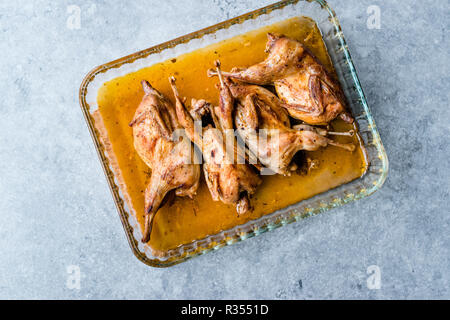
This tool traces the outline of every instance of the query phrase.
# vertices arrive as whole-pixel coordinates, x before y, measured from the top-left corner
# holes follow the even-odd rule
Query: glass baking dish
[[[383,185],[388,172],[388,160],[361,86],[342,31],[335,13],[324,0],[285,0],[277,3],[161,44],[102,65],[89,72],[82,82],[79,93],[80,104],[103,167],[121,220],[133,252],[139,260],[153,267],[167,267],[184,261],[188,259],[252,237],[285,225],[371,195]],[[101,121],[94,113],[98,109],[97,98],[98,91],[105,82],[149,66],[244,33],[291,18],[302,16],[312,18],[319,28],[352,113],[356,120],[365,149],[368,168],[365,174],[358,179],[285,208],[233,228],[178,247],[162,255],[154,255],[150,247],[140,242],[141,234],[139,225],[124,191],[125,186],[118,177],[114,164],[111,148],[96,127],[96,121]]]

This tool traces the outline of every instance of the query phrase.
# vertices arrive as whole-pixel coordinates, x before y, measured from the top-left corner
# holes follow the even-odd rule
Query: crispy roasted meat
[[[288,115],[283,107],[284,103],[268,90],[257,85],[247,84],[225,77],[225,81],[237,103],[235,115],[235,124],[240,135],[251,151],[260,161],[266,167],[279,174],[288,175],[297,167],[291,162],[294,156],[299,150],[314,151],[329,144],[352,151],[356,148],[353,144],[340,144],[326,137],[331,134],[351,135],[354,133],[330,133],[323,129],[319,129],[305,125],[295,128],[291,128]],[[216,71],[208,70],[210,76],[217,75]]]
[[[222,201],[223,203],[236,205],[237,214],[243,214],[249,211],[251,208],[249,196],[253,194],[261,183],[261,179],[252,167],[244,162],[238,160],[240,156],[234,140],[233,125],[232,115],[234,102],[231,95],[225,86],[221,86],[220,106],[214,108],[203,100],[197,101],[193,101],[190,113],[188,112],[175,84],[175,78],[171,76],[170,80],[176,101],[176,111],[180,123],[186,130],[186,134],[202,151],[204,161],[203,168],[206,181],[211,194],[214,201]],[[195,129],[194,120],[199,120],[201,115],[208,111],[214,121],[214,126],[209,125],[199,130]],[[229,134],[233,142],[231,146],[226,144],[228,143],[227,134]]]
[[[196,193],[199,184],[200,172],[200,166],[194,160],[195,155],[193,147],[189,141],[174,140],[172,134],[175,130],[180,128],[174,107],[167,99],[146,81],[141,81],[145,94],[136,112],[133,120],[129,125],[133,127],[134,145],[136,150],[145,163],[151,168],[151,176],[149,184],[145,191],[145,228],[142,242],[149,242],[154,218],[164,198],[169,191],[174,190],[177,196],[187,196],[192,198]]]
[[[261,85],[275,85],[277,94],[292,117],[313,125],[327,124],[339,116],[346,122],[352,123],[354,119],[346,112],[344,96],[338,83],[328,73],[324,67],[312,53],[299,42],[282,35],[276,35],[269,33],[266,49],[268,56],[265,61],[246,68],[235,68],[229,72],[223,72],[224,75],[244,82]]]

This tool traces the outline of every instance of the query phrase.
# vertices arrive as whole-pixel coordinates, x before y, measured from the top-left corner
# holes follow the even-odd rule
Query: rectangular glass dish
[[[148,265],[156,267],[167,267],[193,257],[254,236],[284,225],[370,195],[379,189],[386,179],[388,168],[388,160],[362,90],[341,29],[334,11],[322,0],[308,1],[290,0],[280,2],[173,40],[105,64],[94,69],[85,77],[80,88],[80,103],[109,184],[110,188],[130,245],[137,258]],[[116,156],[113,151],[111,140],[99,112],[99,98],[105,91],[106,84],[110,85],[115,79],[136,73],[143,69],[171,60],[175,63],[180,56],[218,43],[231,38],[294,18],[310,17],[316,23],[337,77],[346,96],[348,107],[351,111],[359,128],[360,142],[364,147],[367,169],[362,177],[284,208],[210,235],[163,252],[154,251],[149,245],[139,242],[142,236],[138,219],[130,197],[130,191],[122,175]],[[119,149],[125,153],[132,151]],[[122,103],[115,100],[116,105]]]

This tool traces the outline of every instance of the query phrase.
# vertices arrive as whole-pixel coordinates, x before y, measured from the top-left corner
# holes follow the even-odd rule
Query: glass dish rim
[[[363,193],[344,199],[336,204],[313,209],[309,215],[316,214],[370,196],[382,187],[387,177],[389,164],[388,159],[362,88],[338,19],[334,11],[325,0],[284,0],[227,20],[216,24],[145,49],[106,63],[94,68],[84,77],[79,90],[79,102],[98,155],[117,209],[123,226],[126,233],[128,242],[135,256],[144,263],[153,267],[168,267],[185,261],[196,256],[239,242],[302,219],[289,219],[271,225],[267,224],[258,230],[251,230],[240,236],[236,235],[230,240],[225,240],[209,247],[196,250],[191,254],[187,251],[182,258],[173,257],[166,260],[150,259],[144,253],[140,251],[133,235],[133,228],[128,221],[128,214],[125,210],[123,200],[119,194],[119,188],[114,180],[114,174],[108,165],[108,161],[103,144],[100,139],[95,127],[86,98],[87,88],[96,75],[134,61],[190,41],[229,27],[235,24],[240,24],[247,20],[256,18],[260,16],[299,2],[315,2],[328,12],[330,21],[333,24],[350,70],[355,87],[361,99],[361,103],[366,115],[370,130],[375,139],[375,144],[381,158],[382,166],[382,171],[379,178],[374,185]]]

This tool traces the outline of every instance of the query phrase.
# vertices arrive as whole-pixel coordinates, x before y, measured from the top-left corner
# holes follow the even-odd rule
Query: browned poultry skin
[[[134,145],[136,150],[145,163],[151,168],[151,175],[150,182],[145,191],[145,228],[142,242],[149,242],[154,218],[164,198],[169,191],[174,190],[177,196],[187,196],[192,198],[196,193],[199,184],[200,172],[200,166],[193,160],[195,156],[193,148],[189,142],[183,141],[174,141],[172,137],[173,131],[180,128],[173,105],[146,81],[141,81],[145,94],[136,112],[133,120],[129,125],[133,127]]]
[[[178,92],[175,82],[175,78],[171,77],[170,80],[176,101],[176,110],[179,121],[186,130],[187,135],[202,151],[204,161],[203,168],[206,182],[214,201],[222,201],[223,203],[236,205],[236,209],[239,215],[244,214],[251,209],[249,196],[253,194],[262,181],[257,173],[247,164],[236,163],[237,153],[237,149],[232,147],[227,149],[226,144],[226,130],[232,129],[233,122],[231,117],[232,113],[233,102],[231,96],[223,86],[221,89],[221,97],[220,106],[214,108],[206,102],[202,101],[195,103],[193,108],[189,114]],[[202,103],[205,110],[211,114],[215,124],[215,128],[209,125],[201,130],[194,130],[194,119],[198,120],[200,117],[198,113],[202,113],[201,108]],[[197,110],[197,115],[192,110]]]
[[[313,151],[317,150],[328,145],[333,145],[344,148],[349,151],[353,151],[356,147],[351,144],[339,144],[325,137],[329,133],[325,130],[320,131],[308,126],[297,129],[290,128],[289,118],[285,110],[282,108],[283,104],[272,92],[260,86],[241,83],[226,78],[225,81],[237,103],[235,118],[235,123],[239,133],[248,146],[250,150],[260,161],[264,165],[272,171],[279,174],[286,175],[290,175],[292,171],[296,169],[296,165],[291,163],[295,154],[300,150]],[[265,130],[266,137],[261,141],[261,129]],[[217,73],[210,70],[209,75],[216,75]]]
[[[274,85],[279,97],[285,104],[283,105],[292,117],[313,125],[327,124],[339,116],[346,122],[352,123],[354,119],[346,112],[344,95],[338,84],[328,73],[325,68],[310,51],[299,42],[282,35],[269,34],[266,49],[269,55],[265,61],[244,69],[235,69],[223,75],[245,82],[261,85]]]

